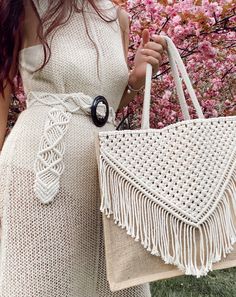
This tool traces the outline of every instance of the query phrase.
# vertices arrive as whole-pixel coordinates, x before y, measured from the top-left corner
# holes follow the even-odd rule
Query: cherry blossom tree
[[[152,0],[137,0],[133,1],[129,0],[119,1],[117,3],[122,6],[128,11],[130,18],[130,31],[129,64],[132,69],[135,52],[141,41],[142,30],[148,28],[151,34],[167,35],[173,40],[185,64],[192,83],[201,106],[205,117],[213,117],[230,115],[236,108],[236,78],[235,74],[236,66],[236,4],[234,0],[220,0],[216,1],[202,0],[169,1],[165,0],[158,1]],[[160,67],[157,75],[152,84],[151,98],[150,125],[154,128],[161,128],[176,121],[183,120],[172,77],[167,56]],[[134,100],[117,116],[121,118],[128,113],[131,119],[130,123],[132,128],[139,128],[141,123],[143,96],[143,91],[138,93]],[[196,118],[196,114],[184,85],[185,93],[189,107],[189,111],[192,118]]]
[[[178,49],[186,67],[205,117],[227,116],[235,112],[236,108],[236,8],[235,0],[186,0],[182,1],[170,0],[113,0],[129,12],[130,22],[130,41],[128,59],[130,68],[132,68],[135,52],[140,43],[143,29],[148,28],[151,35],[155,34],[166,35],[172,39]],[[176,93],[167,57],[165,57],[156,77],[152,82],[150,119],[152,128],[160,128],[183,119]],[[140,91],[131,103],[117,115],[119,119],[129,115],[129,124],[128,128],[135,129],[140,127],[142,113],[143,91]],[[19,113],[25,109],[25,99],[22,86],[14,92],[9,119],[8,131],[12,127]],[[192,118],[197,117],[184,85],[185,93],[189,107],[189,111]]]

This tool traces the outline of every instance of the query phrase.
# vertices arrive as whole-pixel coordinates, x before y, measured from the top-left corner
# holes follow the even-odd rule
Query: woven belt
[[[115,116],[115,112],[113,108],[106,105],[97,105],[100,101],[104,103],[104,96],[98,96],[93,98],[80,92],[78,93],[72,93],[64,94],[32,91],[28,93],[26,103],[27,109],[33,106],[51,106],[48,112],[44,127],[44,131],[40,140],[39,147],[34,165],[35,176],[35,180],[33,188],[36,196],[44,203],[48,203],[51,202],[58,192],[60,185],[60,177],[64,170],[64,166],[63,157],[65,149],[64,136],[67,130],[72,114],[84,114],[92,117],[95,124],[98,123],[97,126],[101,126],[105,124],[98,120],[105,117],[107,122],[112,123],[116,126]],[[109,113],[105,113],[108,109]]]

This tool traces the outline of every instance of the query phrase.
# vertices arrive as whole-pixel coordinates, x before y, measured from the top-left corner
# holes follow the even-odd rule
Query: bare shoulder
[[[118,5],[116,5],[117,7],[117,11],[119,20],[119,24],[121,29],[123,46],[124,50],[124,54],[127,65],[128,65],[128,56],[129,40],[130,22],[129,15],[127,11],[122,7]]]
[[[129,13],[122,7],[118,5],[117,4],[117,8],[119,20],[122,31],[126,33],[129,33],[129,28],[130,24]]]
[[[39,25],[41,21],[38,13],[36,8],[35,8],[33,0],[23,0],[24,10],[24,18],[22,26],[23,39],[21,48],[22,47],[23,48],[33,45],[40,43],[37,34],[37,30]]]

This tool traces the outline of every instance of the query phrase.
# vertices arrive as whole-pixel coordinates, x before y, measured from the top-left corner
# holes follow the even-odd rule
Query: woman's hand
[[[152,70],[153,68],[152,75],[153,75],[157,72],[162,62],[163,58],[163,54],[166,52],[167,48],[167,44],[164,38],[163,38],[159,35],[152,35],[151,39],[154,41],[150,41],[150,38],[148,29],[144,29],[142,33],[142,41],[138,49],[137,50],[134,60],[134,67],[132,71],[132,76],[136,78],[132,80],[134,80],[136,84],[136,86],[141,86],[145,84],[146,70],[146,64],[149,63],[152,65]],[[135,86],[132,87],[135,88]]]

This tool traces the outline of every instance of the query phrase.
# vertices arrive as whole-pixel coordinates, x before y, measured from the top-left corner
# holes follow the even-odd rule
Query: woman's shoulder
[[[27,1],[31,1],[32,5],[33,3],[34,8],[37,12],[41,19],[47,11],[49,7],[50,3],[49,4],[49,0],[25,0]]]

